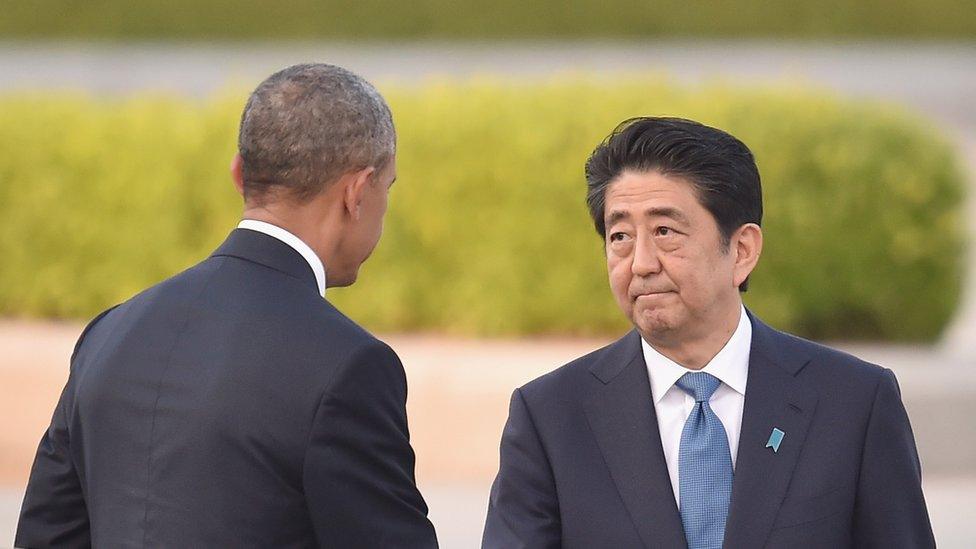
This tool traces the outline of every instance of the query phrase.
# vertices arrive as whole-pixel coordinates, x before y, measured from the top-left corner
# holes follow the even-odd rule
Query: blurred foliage
[[[0,18],[0,38],[63,38],[120,40],[143,39],[187,39],[210,40],[274,39],[298,40],[321,39],[358,40],[424,39],[712,37],[717,38],[765,37],[770,38],[843,38],[892,37],[932,39],[954,38],[971,40],[976,34],[976,13],[970,0],[824,0],[813,2],[754,0],[691,2],[675,0],[638,1],[634,0],[542,0],[530,1],[420,0],[393,3],[386,0],[282,0],[272,3],[256,0],[143,0],[136,3],[117,0],[5,0]]]
[[[747,304],[772,325],[814,338],[930,340],[947,324],[959,298],[962,270],[962,175],[950,146],[921,121],[899,110],[791,88],[745,90],[714,85],[703,88],[679,87],[659,78],[635,77],[609,81],[566,76],[535,84],[490,80],[430,82],[420,87],[382,88],[395,113],[399,134],[398,182],[394,185],[383,239],[353,288],[329,290],[329,298],[355,319],[378,331],[430,330],[460,334],[614,334],[627,328],[608,290],[602,246],[584,207],[583,163],[594,146],[621,120],[637,115],[679,115],[726,129],[753,148],[764,180],[766,249],[746,295]],[[0,100],[0,315],[85,318],[202,259],[223,239],[239,218],[240,204],[227,174],[245,93],[233,93],[202,102],[158,96],[111,100],[78,95],[6,95]]]

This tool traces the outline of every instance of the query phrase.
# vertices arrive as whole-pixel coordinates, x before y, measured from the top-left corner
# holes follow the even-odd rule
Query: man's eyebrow
[[[605,225],[611,225],[620,220],[630,217],[629,212],[622,210],[613,210],[607,215]]]
[[[689,226],[690,222],[686,215],[677,209],[672,207],[655,207],[648,209],[645,213],[645,217],[666,217]],[[630,213],[624,210],[612,210],[607,216],[606,221],[606,225],[611,225],[616,222],[630,217]]]
[[[648,217],[666,217],[686,225],[690,224],[690,222],[686,215],[677,209],[672,207],[655,207],[647,210],[644,214]]]

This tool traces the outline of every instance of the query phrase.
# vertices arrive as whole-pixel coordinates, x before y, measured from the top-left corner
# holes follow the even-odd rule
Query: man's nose
[[[649,239],[638,237],[635,246],[632,267],[632,273],[636,276],[644,277],[659,272],[661,268],[661,263],[658,254],[658,250]]]

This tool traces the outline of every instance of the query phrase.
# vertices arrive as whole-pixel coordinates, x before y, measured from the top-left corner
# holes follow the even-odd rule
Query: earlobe
[[[763,242],[761,229],[758,225],[750,223],[740,228],[735,238],[735,282],[737,286],[743,282],[751,273],[757,264],[762,251]]]

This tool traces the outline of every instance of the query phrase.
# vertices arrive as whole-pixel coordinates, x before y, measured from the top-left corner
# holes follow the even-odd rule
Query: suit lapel
[[[753,336],[745,401],[734,476],[732,498],[726,529],[724,548],[750,548],[764,545],[785,495],[810,424],[818,398],[816,392],[796,379],[796,375],[808,361],[807,357],[791,351],[788,337],[769,328],[750,315],[753,325]],[[765,446],[774,428],[779,429],[785,433],[777,452]]]
[[[586,416],[606,462],[615,485],[641,538],[647,547],[685,547],[686,543],[665,460],[645,364],[640,349],[640,339],[635,330],[608,348],[607,353],[589,369],[603,384],[585,404]]]

